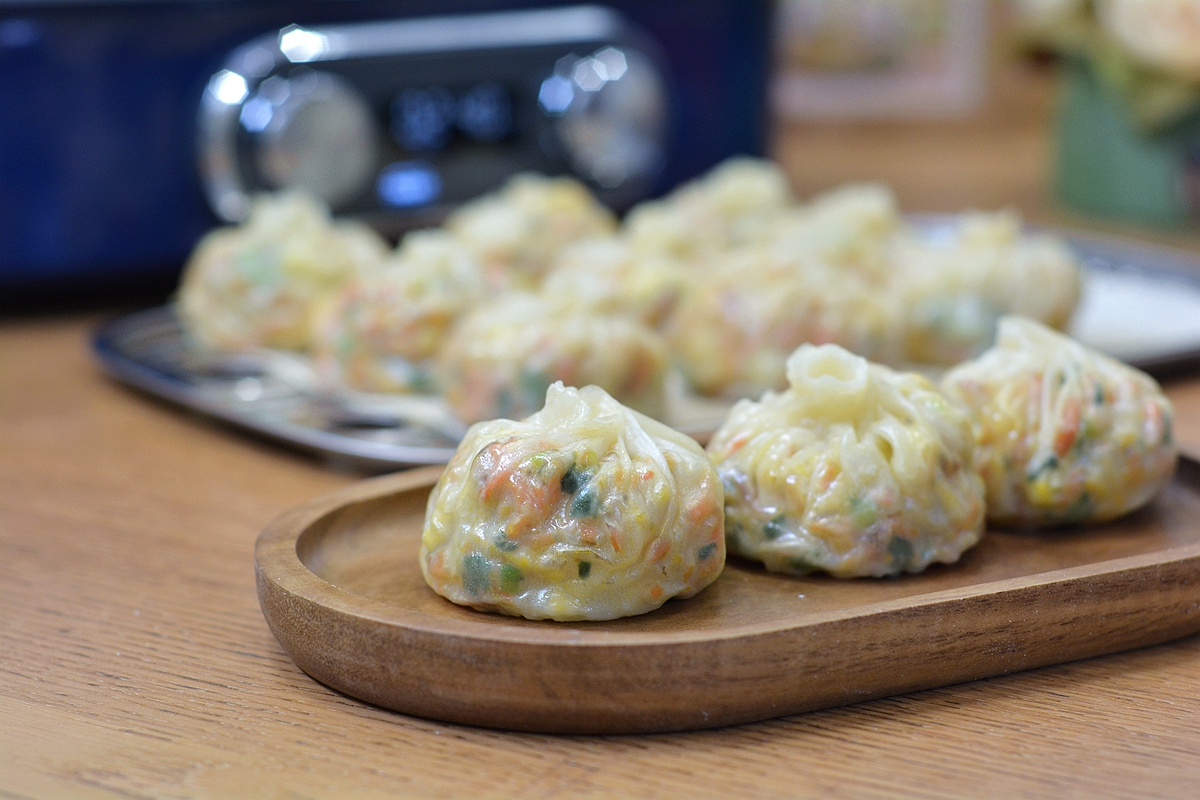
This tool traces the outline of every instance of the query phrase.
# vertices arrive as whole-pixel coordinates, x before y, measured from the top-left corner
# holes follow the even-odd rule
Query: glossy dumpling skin
[[[557,383],[549,388],[543,410],[523,421],[495,420],[472,426],[430,496],[420,555],[422,572],[431,588],[455,603],[532,619],[603,620],[650,612],[671,597],[689,598],[710,584],[722,571],[725,556],[722,486],[710,461],[693,440],[621,405],[598,387],[569,388]]]
[[[608,314],[625,314],[641,320],[652,327],[657,327],[671,314],[689,278],[689,271],[676,259],[660,254],[642,252],[633,247],[626,237],[614,237],[586,240],[567,247],[562,251],[541,287],[541,293],[560,298],[576,307]]]
[[[389,252],[387,242],[362,223],[333,221],[324,205],[305,195],[287,192],[257,199],[245,224],[217,229],[203,238],[191,255],[184,273],[176,306],[186,331],[194,342],[206,348],[227,351],[242,351],[260,347],[305,350],[311,346],[313,330],[320,308],[347,284],[377,268]]]
[[[1002,318],[996,345],[976,359],[956,367],[943,377],[942,391],[970,411],[977,443],[976,466],[986,482],[988,520],[1007,525],[1050,525],[1112,519],[1147,504],[1169,479],[1175,470],[1177,447],[1172,434],[1173,407],[1151,377],[1031,320],[1015,317]]]
[[[757,241],[768,234],[776,218],[793,200],[787,177],[778,165],[766,160],[737,156],[726,160],[699,178],[683,185],[664,198],[640,203],[629,212],[622,227],[623,233],[637,250],[686,260],[701,259],[708,255],[740,244]]]
[[[540,409],[549,385],[558,380],[570,386],[597,385],[630,407],[653,416],[661,416],[665,407],[665,381],[668,365],[667,348],[660,335],[642,323],[629,317],[598,314],[545,296],[513,291],[470,313],[456,329],[438,357],[437,376],[447,402],[465,423],[502,417],[521,418]]]
[[[432,359],[445,342],[454,323],[485,298],[488,288],[471,251],[442,231],[417,231],[407,234],[394,256],[388,259],[382,268],[347,285],[320,317],[314,349],[318,370],[327,384],[371,392],[397,393],[428,392],[435,390]]]
[[[1011,212],[987,213],[973,212],[961,215],[940,239],[932,241],[913,236],[896,238],[891,249],[894,268],[892,293],[901,307],[899,333],[907,363],[950,366],[980,353],[993,343],[998,319],[1005,314],[1018,314],[1060,329],[1067,326],[1081,295],[1082,282],[1078,259],[1062,241],[1051,235],[1023,232],[1019,216]]]
[[[447,218],[444,229],[475,253],[491,284],[531,289],[542,279],[563,247],[579,240],[610,235],[616,230],[616,220],[612,212],[600,203],[581,182],[565,177],[549,177],[524,172],[513,177],[499,190],[465,204]]]
[[[790,354],[802,343],[834,343],[881,361],[888,347],[891,315],[885,297],[855,273],[758,245],[739,248],[714,257],[712,269],[698,275],[687,285],[665,329],[675,363],[695,391],[704,395],[732,398],[757,397],[765,390],[786,387],[785,365]]]
[[[707,447],[725,486],[727,540],[731,552],[762,562],[768,570],[797,574],[820,570],[838,577],[882,576],[921,571],[933,562],[950,563],[979,541],[984,527],[983,483],[972,467],[972,432],[965,412],[950,404],[926,378],[873,364],[835,345],[804,345],[787,360],[788,390],[766,393],[760,402],[740,401]]]

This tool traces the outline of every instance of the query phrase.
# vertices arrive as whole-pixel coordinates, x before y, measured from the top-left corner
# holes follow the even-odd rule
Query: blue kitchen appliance
[[[240,219],[253,192],[299,185],[324,197],[338,213],[360,216],[389,234],[432,222],[456,203],[498,185],[511,173],[525,169],[577,175],[618,210],[694,176],[731,154],[763,152],[770,3],[727,0],[612,1],[597,5],[454,0],[320,0],[244,2],[4,2],[0,0],[0,308],[91,299],[160,298],[168,292],[195,240],[215,224]]]

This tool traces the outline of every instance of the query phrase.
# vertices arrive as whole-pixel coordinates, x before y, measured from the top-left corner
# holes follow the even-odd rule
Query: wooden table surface
[[[256,534],[283,510],[356,479],[301,455],[254,440],[125,389],[103,378],[87,358],[86,337],[96,317],[0,320],[0,797],[283,797],[624,795],[641,797],[742,796],[962,797],[971,796],[1189,797],[1200,783],[1200,636],[1138,651],[776,721],[697,733],[631,737],[552,737],[470,729],[399,716],[337,694],[312,681],[291,663],[265,625],[255,596],[252,553]],[[892,181],[910,208],[1015,205],[1035,217],[1056,217],[1041,197],[1049,87],[1041,77],[1000,85],[992,106],[976,121],[934,126],[914,124],[784,127],[778,154],[806,192],[846,178],[881,176]],[[1171,384],[1181,441],[1200,452],[1200,378]],[[1015,124],[1002,111],[1017,103],[1027,123]]]

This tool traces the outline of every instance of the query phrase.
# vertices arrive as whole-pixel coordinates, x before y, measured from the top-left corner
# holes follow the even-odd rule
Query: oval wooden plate
[[[745,722],[929,688],[1157,643],[1200,630],[1200,465],[1183,459],[1175,480],[1151,507],[1111,525],[1038,534],[992,532],[958,564],[895,580],[779,577],[732,557],[719,581],[693,599],[670,602],[651,614],[604,623],[536,622],[477,612],[450,604],[424,585],[416,559],[428,492],[440,472],[438,466],[369,480],[313,501],[278,518],[260,535],[256,548],[258,594],[266,620],[286,651],[307,674],[341,692],[397,711],[444,721],[515,730],[593,734],[686,730]]]

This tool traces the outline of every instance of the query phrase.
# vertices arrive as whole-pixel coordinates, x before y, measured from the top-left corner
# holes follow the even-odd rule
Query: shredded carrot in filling
[[[987,486],[987,515],[994,523],[1057,524],[1111,519],[1147,503],[1173,472],[1177,450],[1167,434],[1171,405],[1155,382],[1148,376],[1034,322],[1013,317],[1002,319],[996,348],[950,371],[943,380],[943,389],[972,412],[976,432],[976,466]]]
[[[1074,443],[1079,431],[1079,427],[1082,417],[1082,406],[1078,399],[1073,397],[1068,400],[1064,408],[1063,417],[1059,424],[1059,428],[1054,441],[1053,449],[1059,457],[1065,456]]]
[[[647,611],[671,597],[693,595],[714,579],[724,565],[724,538],[713,539],[721,524],[722,488],[711,462],[693,441],[650,420],[634,416],[594,386],[578,390],[552,386],[544,410],[522,422],[502,420],[474,425],[431,496],[422,549],[426,581],[451,600],[483,609],[552,619],[603,619]],[[661,444],[646,434],[623,436],[608,429],[625,413],[624,424],[637,424],[665,439]],[[540,429],[537,419],[544,414],[583,428],[582,434],[563,435],[558,428]],[[603,413],[594,418],[573,407],[560,410],[556,405],[588,400],[602,405]]]
[[[659,539],[654,542],[647,555],[651,561],[659,561],[666,556],[670,549],[670,543],[664,539]]]

